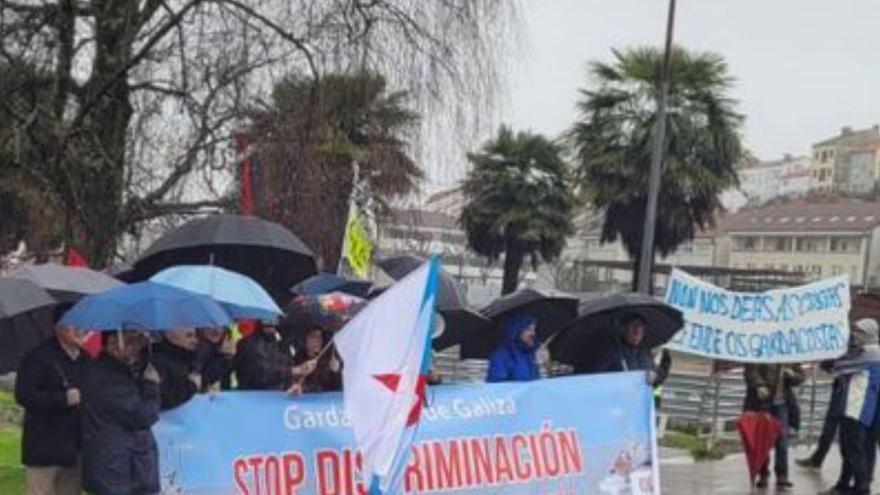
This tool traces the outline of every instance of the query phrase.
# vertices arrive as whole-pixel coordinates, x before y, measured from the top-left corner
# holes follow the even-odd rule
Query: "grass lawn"
[[[19,428],[15,426],[0,426],[0,493],[12,495],[24,493],[24,473],[20,463],[20,439],[21,433]]]
[[[9,495],[24,493],[24,476],[23,469],[20,464],[20,443],[21,429],[17,426],[0,423],[0,494]],[[11,393],[4,391],[0,391],[0,408],[14,406],[14,400]]]

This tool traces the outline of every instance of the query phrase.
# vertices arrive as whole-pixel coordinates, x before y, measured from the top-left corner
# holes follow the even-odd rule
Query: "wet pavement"
[[[661,448],[661,481],[664,495],[738,495],[782,493],[800,495],[814,495],[834,484],[839,473],[840,461],[835,445],[820,471],[807,470],[794,464],[793,460],[808,456],[809,452],[806,448],[793,449],[789,456],[790,462],[790,478],[794,485],[792,489],[777,492],[774,486],[774,479],[770,479],[770,487],[762,490],[756,489],[750,491],[746,461],[742,454],[732,454],[719,461],[713,461],[694,463],[687,451]],[[874,478],[880,480],[880,464]],[[880,485],[875,482],[874,491],[880,490]]]

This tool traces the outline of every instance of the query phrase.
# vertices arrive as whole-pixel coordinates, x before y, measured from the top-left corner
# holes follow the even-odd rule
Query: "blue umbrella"
[[[210,297],[216,301],[235,319],[250,319],[275,320],[283,313],[273,299],[256,281],[242,274],[215,266],[201,265],[182,265],[168,268],[153,276],[150,280],[156,282]]]
[[[362,298],[366,298],[373,285],[370,281],[348,278],[340,275],[329,273],[322,273],[308,278],[297,284],[291,288],[291,292],[306,296],[315,296],[335,292],[341,292]]]
[[[82,329],[110,331],[108,330],[133,329],[155,331],[171,330],[180,327],[200,327],[213,328],[231,325],[231,319],[218,304],[209,297],[162,284],[151,282],[142,282],[112,289],[102,293],[85,297],[72,307],[63,317],[61,323]]]

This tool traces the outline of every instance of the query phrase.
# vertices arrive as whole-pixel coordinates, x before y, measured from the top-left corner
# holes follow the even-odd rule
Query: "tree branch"
[[[237,9],[270,29],[283,39],[294,45],[305,57],[309,66],[313,77],[317,79],[320,73],[311,50],[303,39],[295,36],[279,25],[250,7],[237,0],[218,0],[218,3],[225,3]]]

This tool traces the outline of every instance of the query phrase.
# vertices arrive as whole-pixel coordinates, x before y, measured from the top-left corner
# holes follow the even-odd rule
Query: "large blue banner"
[[[580,495],[585,494],[621,495],[659,493],[653,423],[653,399],[643,373],[612,374],[558,378],[526,383],[439,386],[429,389],[428,401],[403,479],[403,493],[520,494]],[[292,397],[272,392],[230,392],[197,397],[178,409],[164,413],[155,431],[160,450],[163,493],[266,495],[296,494],[348,495],[365,494],[358,468],[360,457],[353,449],[353,436],[339,393]]]

